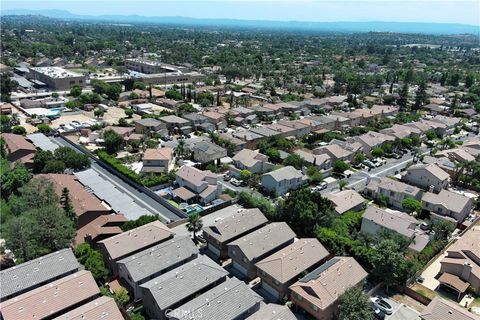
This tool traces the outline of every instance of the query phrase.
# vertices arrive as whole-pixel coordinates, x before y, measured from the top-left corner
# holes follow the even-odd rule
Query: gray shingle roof
[[[268,220],[258,208],[251,209],[244,209],[239,212],[234,213],[233,215],[221,220],[213,225],[205,227],[203,231],[211,236],[221,242],[227,242],[260,226],[268,222]]]
[[[229,273],[208,257],[203,255],[177,268],[159,276],[141,285],[142,291],[149,290],[154,298],[158,307],[162,310],[166,309],[189,296],[198,292],[225,277]]]
[[[260,257],[271,250],[280,246],[295,238],[295,234],[289,226],[284,222],[275,222],[267,225],[245,236],[230,243],[228,246],[237,246],[250,261]]]
[[[51,281],[60,276],[69,274],[77,271],[83,269],[76,259],[71,249],[63,249],[13,267],[0,271],[0,297],[1,299],[22,293],[29,289]]]
[[[246,285],[245,283],[235,278],[230,278],[226,281],[169,313],[168,315],[176,319],[204,319],[227,320],[235,319],[243,315],[250,309],[261,302],[263,299]]]
[[[259,310],[245,320],[297,320],[297,318],[287,306],[270,303],[271,304],[264,304],[262,303]]]
[[[151,275],[173,266],[178,263],[187,259],[193,255],[198,254],[198,250],[190,238],[186,236],[179,236],[142,251],[118,261],[119,264],[123,264],[128,271],[134,282],[136,282],[146,278]]]

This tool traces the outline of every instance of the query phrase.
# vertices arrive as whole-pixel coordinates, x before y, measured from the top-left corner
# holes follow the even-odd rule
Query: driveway
[[[420,320],[419,313],[419,312],[402,303],[399,303],[383,295],[379,295],[393,307],[393,313],[390,315],[385,317],[386,320]]]
[[[436,289],[439,285],[439,281],[435,278],[440,271],[441,267],[441,263],[440,262],[446,255],[446,251],[441,255],[434,261],[423,271],[421,275],[424,279],[422,285],[426,287],[431,290],[435,291]]]

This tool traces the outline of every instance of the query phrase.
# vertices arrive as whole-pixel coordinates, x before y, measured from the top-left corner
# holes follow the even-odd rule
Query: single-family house
[[[238,152],[232,159],[235,166],[240,170],[247,170],[253,173],[263,173],[270,169],[272,166],[268,161],[268,156],[262,154],[257,150],[243,149]]]
[[[331,193],[326,196],[333,204],[336,212],[339,214],[342,214],[348,211],[357,211],[363,209],[366,201],[357,191],[353,190],[345,190],[335,193]]]
[[[473,204],[473,199],[457,193],[443,189],[437,194],[427,191],[422,198],[422,208],[435,214],[442,217],[451,218],[456,222],[460,223],[469,215],[472,210]]]
[[[296,235],[285,222],[276,222],[267,225],[248,234],[234,241],[227,244],[228,251],[228,255],[232,260],[232,267],[240,276],[250,280],[257,276],[257,268],[255,264],[266,257],[294,242]]]
[[[318,320],[328,320],[333,319],[338,307],[338,299],[348,288],[353,287],[363,288],[364,283],[368,274],[353,257],[348,257],[336,256],[326,262],[290,286],[291,293],[290,298],[294,304]]]
[[[346,142],[359,142],[362,146],[362,151],[365,153],[369,153],[376,147],[381,147],[384,143],[393,141],[396,139],[392,136],[388,135],[378,132],[373,131],[369,131],[368,133],[358,136],[348,138]]]
[[[186,119],[179,117],[175,115],[169,115],[161,117],[157,120],[159,120],[165,124],[169,132],[173,132],[180,129],[181,128],[190,124],[190,121]]]
[[[268,220],[258,208],[248,209],[238,209],[234,206],[229,207],[236,212],[226,218],[220,220],[209,226],[203,227],[203,235],[207,243],[207,248],[212,254],[220,259],[224,259],[228,257],[228,253],[227,244],[239,238],[264,226],[268,223]]]
[[[304,160],[312,165],[313,165],[317,167],[322,170],[327,170],[331,168],[332,166],[332,160],[329,155],[325,153],[323,154],[315,154],[310,151],[311,150],[302,149],[298,149],[294,151],[294,153],[301,157]]]
[[[297,320],[297,317],[293,313],[288,306],[271,303],[266,304],[262,303],[259,310],[250,316],[245,319],[248,320]]]
[[[174,157],[174,149],[167,147],[162,148],[154,149],[146,149],[143,155],[142,163],[143,162],[142,172],[146,172],[148,173],[152,172],[157,173],[165,173],[169,172],[172,168]]]
[[[287,193],[291,190],[299,188],[307,183],[308,179],[301,171],[296,169],[292,166],[286,166],[276,170],[263,174],[261,178],[261,183],[262,187],[271,192],[277,195],[283,195]]]
[[[179,187],[172,192],[184,202],[187,202],[194,198],[198,198],[202,203],[206,204],[216,199],[220,196],[222,189],[218,175],[215,174],[208,170],[203,171],[193,167],[183,166],[176,172],[176,183]]]
[[[261,279],[261,287],[270,295],[276,299],[281,300],[288,294],[288,288],[297,281],[301,274],[305,272],[311,271],[320,265],[323,264],[329,255],[329,253],[317,239],[313,238],[302,238],[256,263],[258,277]]]
[[[330,145],[322,146],[318,147],[312,150],[314,154],[318,155],[322,154],[326,154],[327,155],[334,161],[340,160],[345,161],[353,161],[355,153],[350,150],[345,149],[340,146],[341,145],[335,144],[328,144]]]
[[[140,134],[149,133],[153,132],[154,133],[158,132],[167,128],[165,123],[162,122],[156,119],[150,118],[146,118],[144,119],[137,120],[133,123],[135,123],[135,132]]]
[[[227,156],[227,151],[226,149],[215,144],[211,142],[205,141],[201,141],[197,143],[190,147],[193,153],[193,157],[196,162],[206,163],[221,159],[222,158]]]
[[[135,299],[140,299],[142,295],[140,286],[144,283],[158,276],[176,268],[191,260],[195,259],[198,254],[198,249],[189,236],[178,236],[160,243],[154,246],[141,251],[117,261],[118,266],[119,278],[124,282]]]
[[[14,134],[10,133],[2,133],[1,136],[5,142],[8,162],[9,161],[13,163],[18,161],[23,164],[28,168],[33,168],[33,159],[35,155],[36,149],[32,143],[28,141],[21,135]]]
[[[449,185],[450,178],[447,172],[446,172],[434,164],[420,164],[409,167],[407,170],[402,176],[402,180],[409,184],[416,186],[420,188],[437,192],[445,188]]]
[[[458,304],[445,299],[438,296],[436,296],[421,313],[419,316],[422,320],[480,320],[480,316],[477,315],[469,311]]]
[[[365,191],[368,196],[376,200],[385,199],[388,205],[394,207],[398,209],[403,209],[402,203],[405,199],[409,198],[413,198],[420,201],[422,194],[422,190],[417,187],[413,186],[397,180],[386,177],[382,177],[378,178],[372,178],[367,184]]]
[[[102,296],[98,298],[80,306],[68,312],[63,314],[54,320],[67,320],[96,319],[100,314],[100,317],[106,320],[110,319],[114,320],[118,319],[119,320],[124,318],[118,307],[114,299],[106,296]]]

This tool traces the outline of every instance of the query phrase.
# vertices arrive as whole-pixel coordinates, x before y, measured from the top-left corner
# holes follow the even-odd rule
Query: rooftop
[[[420,315],[421,320],[480,320],[480,317],[474,314],[463,308],[457,304],[436,296],[423,311]]]
[[[364,203],[365,199],[355,190],[344,190],[333,194],[327,194],[327,198],[334,203],[337,213],[342,214]]]
[[[364,213],[362,217],[364,219],[369,220],[382,227],[391,230],[395,231],[400,234],[410,238],[415,235],[415,228],[418,222],[415,218],[411,216],[406,213],[392,210],[387,211],[373,206],[368,206]]]
[[[453,212],[460,212],[467,206],[471,199],[458,193],[443,189],[437,194],[429,192],[424,193],[422,200],[423,201],[434,204],[441,205],[447,209]]]
[[[296,169],[292,166],[287,166],[280,168],[265,174],[263,175],[266,176],[271,176],[274,180],[279,181],[294,179],[300,179],[305,177],[301,171]]]
[[[57,320],[84,320],[88,319],[117,320],[123,319],[123,316],[117,306],[113,298],[102,296],[73,310],[62,315],[54,319]]]
[[[32,67],[31,69],[43,74],[49,77],[57,79],[65,78],[78,77],[82,77],[82,75],[78,73],[59,67]]]

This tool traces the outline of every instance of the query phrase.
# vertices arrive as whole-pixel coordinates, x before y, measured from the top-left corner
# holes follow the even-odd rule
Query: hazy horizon
[[[176,16],[204,19],[228,19],[315,22],[340,22],[344,21],[361,22],[383,21],[388,22],[456,23],[480,26],[480,1],[413,1],[409,0],[401,1],[378,0],[374,1],[323,1],[319,0],[301,1],[284,0],[276,1],[165,1],[144,0],[132,2],[124,0],[108,0],[96,1],[92,0],[76,1],[18,1],[2,1],[1,10],[19,9],[38,10],[66,10],[73,14],[94,16],[105,15]]]

